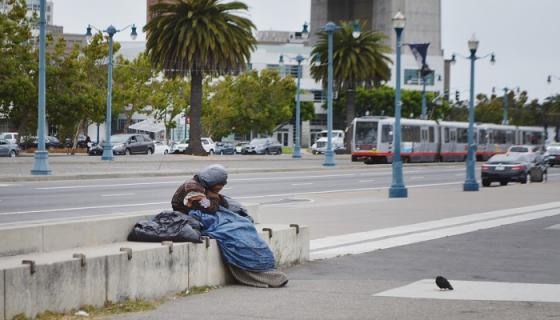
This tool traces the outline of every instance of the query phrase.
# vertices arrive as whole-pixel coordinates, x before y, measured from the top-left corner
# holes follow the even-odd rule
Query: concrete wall
[[[120,301],[128,299],[156,299],[194,287],[209,286],[220,286],[234,282],[228,269],[223,262],[217,242],[211,238],[201,244],[187,243],[174,243],[171,247],[157,243],[117,242],[118,238],[123,239],[135,222],[148,216],[142,215],[48,224],[43,226],[31,225],[0,229],[2,252],[32,252],[26,254],[0,257],[0,320],[11,319],[20,313],[32,318],[43,311],[67,312],[86,304],[101,306],[107,301]],[[266,240],[275,256],[278,266],[287,266],[309,260],[309,229],[302,226],[297,234],[295,227],[276,225],[257,225],[260,235]],[[23,241],[27,234],[41,234],[35,240],[40,242],[26,241],[18,249],[9,251],[3,241],[8,239],[13,246],[18,233]],[[73,234],[74,229],[82,230],[86,228],[100,232],[83,232],[83,238],[73,241],[72,236],[80,238],[80,234]],[[35,264],[33,271],[30,265],[22,264],[22,260],[33,260]],[[75,258],[74,253],[84,254],[85,259]],[[270,227],[273,236],[261,229]],[[129,248],[131,253],[121,251],[121,248]],[[97,246],[81,246],[94,242]],[[108,235],[118,231],[119,235]],[[64,239],[69,242],[65,246]]]

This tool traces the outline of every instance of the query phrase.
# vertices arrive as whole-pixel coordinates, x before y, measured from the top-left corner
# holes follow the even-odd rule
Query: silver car
[[[9,141],[5,139],[0,139],[0,156],[4,156],[15,157],[18,155],[20,150],[18,145],[16,143],[12,143]]]

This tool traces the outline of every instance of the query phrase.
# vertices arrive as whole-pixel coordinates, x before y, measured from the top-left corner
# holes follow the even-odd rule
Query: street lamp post
[[[502,124],[504,125],[508,125],[509,123],[509,114],[508,116],[509,110],[509,103],[508,92],[509,90],[506,86],[504,89],[503,87],[504,93],[504,98],[503,96],[504,103],[504,107]]]
[[[102,32],[107,33],[109,40],[109,46],[108,69],[108,82],[107,105],[105,125],[106,125],[106,133],[105,142],[103,148],[102,160],[113,160],[113,155],[111,139],[112,111],[112,84],[113,62],[113,38],[116,33],[126,30],[129,27],[131,27],[131,37],[134,41],[137,36],[136,26],[134,25],[128,26],[121,30],[117,30],[112,24],[107,29]],[[87,29],[86,36],[87,38],[91,38],[92,34],[92,27],[90,24]]]
[[[393,18],[393,26],[396,33],[396,83],[395,106],[395,112],[394,135],[392,167],[392,184],[389,190],[389,198],[404,198],[408,197],[408,193],[403,181],[403,177],[401,155],[401,93],[401,46],[402,48],[401,38],[406,22],[405,16],[399,11]]]
[[[327,88],[327,128],[328,132],[327,137],[327,148],[325,154],[325,162],[322,164],[325,166],[335,166],[334,154],[333,150],[332,141],[333,119],[333,34],[339,28],[336,24],[332,22],[328,22],[323,29],[327,32],[328,38],[328,64],[327,71],[328,75]]]
[[[300,143],[301,135],[301,122],[300,115],[301,117],[300,94],[300,85],[302,73],[301,64],[305,58],[301,55],[299,55],[295,58],[298,64],[297,90],[296,93],[296,124],[295,128],[296,128],[295,144],[293,152],[292,157],[297,159],[301,158],[301,147]]]
[[[35,151],[33,168],[31,171],[31,175],[50,175],[51,173],[48,162],[48,152],[45,147],[46,99],[46,66],[45,68],[46,55],[46,0],[40,0],[40,18],[39,23],[40,27],[39,44],[40,42],[39,53],[39,75],[38,110],[38,147],[36,153]]]
[[[422,101],[421,118],[422,120],[426,120],[427,118],[427,110],[426,91],[426,76],[422,77],[423,86],[422,93]]]
[[[485,58],[489,56],[492,58],[490,60],[493,65],[495,62],[495,57],[494,53],[482,57],[478,57],[476,53],[480,42],[473,36],[468,42],[468,47],[470,51],[470,56],[466,58],[469,59],[471,67],[470,84],[469,118],[468,135],[468,149],[466,165],[466,178],[463,187],[464,191],[479,191],[479,185],[475,176],[475,153],[476,145],[474,142],[474,122],[475,118],[474,111],[475,87],[474,89],[475,69],[475,64],[476,60]],[[456,61],[455,54],[452,55],[452,64]]]

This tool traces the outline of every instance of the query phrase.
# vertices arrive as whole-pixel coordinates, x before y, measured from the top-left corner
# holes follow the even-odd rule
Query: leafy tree
[[[20,133],[31,133],[36,131],[37,125],[37,93],[38,57],[32,46],[31,35],[32,20],[26,17],[27,8],[25,0],[7,0],[7,4],[11,6],[11,10],[0,14],[0,112],[6,115],[15,125]]]
[[[128,132],[128,127],[131,123],[131,119],[134,113],[138,112],[142,112],[148,103],[148,99],[153,93],[152,79],[156,79],[157,73],[153,70],[147,55],[143,53],[131,61],[119,56],[116,61],[116,66],[114,75],[113,98],[113,109],[115,114],[124,113],[127,119],[124,132]],[[130,106],[133,108],[127,109],[126,106]]]
[[[161,2],[151,7],[154,18],[143,28],[147,33],[147,51],[153,65],[163,70],[167,77],[185,76],[190,75],[191,79],[190,110],[191,124],[189,149],[192,154],[206,155],[200,140],[202,131],[201,123],[203,92],[203,80],[205,75],[218,75],[243,69],[249,60],[251,52],[255,47],[256,41],[252,33],[256,26],[248,19],[235,13],[248,10],[247,5],[241,2],[235,1],[224,3],[219,0],[181,0],[167,3]]]
[[[346,99],[346,119],[345,126],[348,127],[355,116],[355,93],[357,88],[361,86],[371,86],[390,79],[391,72],[389,65],[391,61],[386,55],[392,50],[383,43],[386,37],[383,33],[371,31],[361,32],[360,37],[353,38],[353,27],[351,23],[342,22],[340,29],[334,32],[333,37],[333,79],[338,90],[344,92]],[[311,74],[316,81],[322,80],[326,84],[328,73],[328,34],[324,31],[319,34],[318,44],[312,50],[313,63],[311,69]],[[348,147],[351,142],[351,135],[346,135],[345,143]],[[364,24],[361,29],[366,29]],[[315,63],[319,60],[320,64]]]
[[[169,143],[170,129],[175,128],[177,123],[174,120],[176,116],[182,113],[188,114],[188,109],[190,85],[184,78],[177,78],[173,79],[164,79],[161,81],[155,81],[151,83],[151,92],[147,101],[153,107],[152,115],[156,120],[163,123],[165,127],[167,143]]]
[[[264,69],[260,73],[253,71],[244,73],[236,77],[228,76],[212,86],[212,96],[204,110],[203,117],[203,124],[208,134],[217,139],[235,133],[244,135],[252,132],[256,134],[262,133],[270,134],[279,123],[286,122],[293,118],[295,107],[294,94],[296,90],[295,83],[291,77],[281,78],[278,72]]]

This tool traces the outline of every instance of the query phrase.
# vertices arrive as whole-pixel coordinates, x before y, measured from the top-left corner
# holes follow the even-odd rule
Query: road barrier
[[[8,320],[21,313],[31,318],[44,311],[66,312],[84,305],[102,306],[109,301],[113,302],[134,299],[154,300],[195,287],[224,285],[234,282],[223,262],[217,242],[212,239],[205,239],[202,244],[165,242],[156,243],[127,242],[126,237],[136,222],[154,215],[137,214],[108,217],[93,217],[69,221],[25,223],[0,227],[0,320]],[[276,258],[278,266],[288,266],[309,260],[309,228],[297,225],[269,225],[257,224],[260,235],[269,245]],[[254,217],[259,207],[251,204],[249,211]]]

